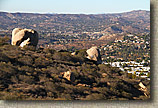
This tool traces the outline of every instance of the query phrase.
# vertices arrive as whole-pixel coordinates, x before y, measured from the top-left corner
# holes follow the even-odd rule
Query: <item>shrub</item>
[[[7,45],[9,44],[10,38],[6,36],[4,37],[0,37],[0,46]]]
[[[31,84],[35,83],[34,82],[34,80],[33,76],[21,75],[19,75],[19,80],[24,83]]]
[[[19,62],[25,65],[30,65],[31,67],[33,63],[33,59],[29,56],[24,56],[20,58],[19,57],[18,62]]]
[[[27,97],[27,96],[22,93],[14,92],[0,92],[0,99],[3,100],[23,100],[29,97]]]
[[[8,57],[3,53],[0,51],[0,61],[5,62],[9,62],[10,61],[9,57]]]
[[[77,56],[84,57],[88,56],[86,52],[86,49],[84,49],[82,50],[76,51]]]
[[[38,67],[42,68],[47,66],[48,64],[49,66],[50,61],[45,59],[45,57],[41,56],[39,56],[39,57],[35,59],[35,61],[34,65],[37,67]]]
[[[18,68],[19,70],[19,72],[20,70],[22,74],[22,72],[27,73],[25,72],[33,73],[34,70],[35,69],[29,66],[22,66]]]
[[[89,95],[83,100],[101,100],[105,99],[105,96],[103,94],[93,93]]]
[[[9,63],[1,62],[0,63],[0,68],[1,66],[0,71],[0,76],[5,76],[6,75],[7,76],[12,75],[16,73],[17,73],[16,70],[16,69],[12,64],[11,65],[9,61]]]
[[[57,60],[66,61],[71,61],[72,59],[71,55],[69,54],[71,53],[65,52],[57,52],[53,55],[53,59]]]

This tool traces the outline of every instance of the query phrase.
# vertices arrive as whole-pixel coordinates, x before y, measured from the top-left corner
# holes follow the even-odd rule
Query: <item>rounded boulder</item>
[[[16,28],[12,31],[12,39],[11,44],[14,45],[20,46],[23,47],[26,45],[31,45],[36,47],[38,43],[38,34],[35,30],[31,29],[28,29],[24,28],[26,29]]]

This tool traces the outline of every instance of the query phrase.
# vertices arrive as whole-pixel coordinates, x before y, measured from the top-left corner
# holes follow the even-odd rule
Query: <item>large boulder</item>
[[[12,31],[12,39],[11,44],[14,45],[20,46],[23,47],[26,45],[31,45],[36,47],[38,43],[38,34],[35,30],[29,29],[24,28],[26,29],[16,28]]]
[[[101,62],[101,57],[99,49],[95,46],[96,47],[92,47],[86,51],[88,55],[87,58],[91,60],[96,61],[99,65]]]

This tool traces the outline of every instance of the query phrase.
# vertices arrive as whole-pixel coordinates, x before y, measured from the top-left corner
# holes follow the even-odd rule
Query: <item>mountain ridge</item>
[[[91,43],[90,47],[91,46],[95,43],[99,43],[101,44],[96,44],[94,45],[100,46],[107,43],[99,41],[98,40],[100,37],[105,36],[110,36],[114,34],[116,34],[116,36],[132,34],[137,34],[141,35],[143,33],[149,33],[150,31],[150,11],[138,10],[137,11],[133,11],[121,13],[113,14],[99,14],[95,15],[77,14],[45,14],[23,13],[10,13],[0,12],[0,30],[5,32],[1,32],[2,36],[6,35],[11,36],[11,31],[15,28],[29,28],[38,31],[40,38],[41,41],[39,43],[40,46],[48,46],[48,43],[54,48],[52,45],[60,44],[65,46],[70,43],[72,45],[68,45],[68,48],[71,48],[74,43],[76,44],[73,46],[79,46],[75,43],[81,44],[79,43],[83,44],[83,42],[88,43],[86,42]],[[106,40],[109,41],[114,40],[111,38],[118,38],[116,37],[110,37],[110,38]],[[82,48],[87,48],[84,44]],[[95,42],[93,41],[97,41],[99,42]]]
[[[15,12],[1,11],[0,12],[1,13],[10,13],[14,14],[18,13],[27,14],[49,14],[47,15],[54,14],[68,14],[73,15],[77,14],[84,15],[96,15],[109,14],[119,14],[123,13],[136,12],[141,12],[142,11],[147,12],[151,12],[148,10],[130,10],[130,11],[116,12],[100,13],[93,13],[95,14],[88,13],[90,14],[82,13],[58,13],[54,12],[54,13],[49,12],[51,13],[47,13],[33,12],[18,12],[20,11]]]

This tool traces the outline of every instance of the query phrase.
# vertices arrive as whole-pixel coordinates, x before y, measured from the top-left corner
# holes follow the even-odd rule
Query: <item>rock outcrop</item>
[[[139,90],[144,92],[144,94],[147,98],[149,95],[149,93],[146,87],[147,86],[143,86],[145,85],[141,82],[139,84],[140,89]]]
[[[91,60],[93,60],[97,62],[99,65],[101,62],[101,57],[99,49],[95,46],[96,47],[92,47],[86,51],[88,55],[87,58]]]
[[[74,80],[75,82],[75,77],[73,72],[68,71],[63,73],[63,78],[67,78],[66,79],[73,82]]]
[[[71,55],[74,55],[72,56],[76,55],[76,52],[72,52]]]
[[[36,47],[38,43],[38,34],[35,30],[29,29],[24,28],[26,29],[16,28],[12,31],[12,40],[11,44],[14,45],[20,46],[23,47],[26,45],[31,45]]]

